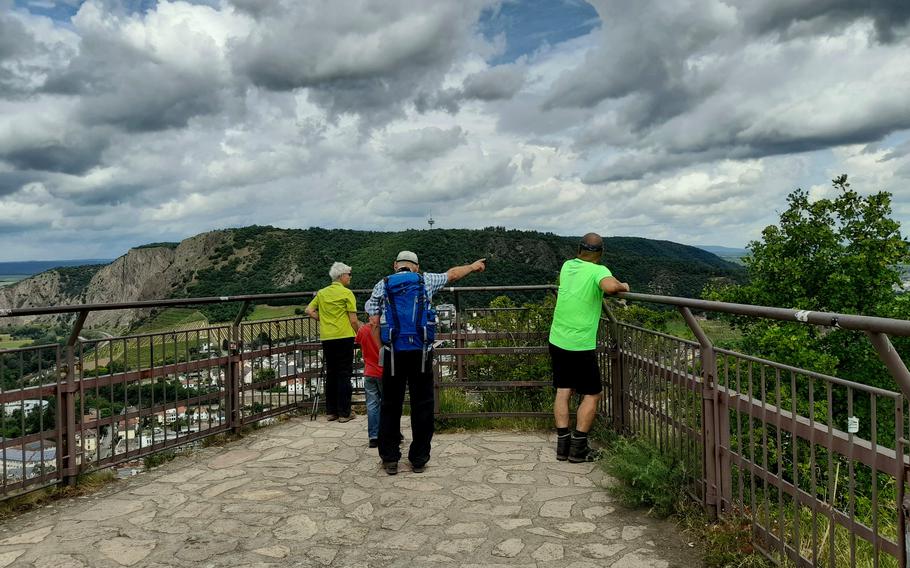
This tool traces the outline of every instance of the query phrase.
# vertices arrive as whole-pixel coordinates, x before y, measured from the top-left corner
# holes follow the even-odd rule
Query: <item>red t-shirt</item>
[[[382,378],[383,370],[379,362],[379,348],[374,340],[372,336],[372,326],[368,325],[364,325],[358,331],[356,335],[355,340],[361,347],[363,357],[365,365],[364,372],[364,376],[378,378]]]

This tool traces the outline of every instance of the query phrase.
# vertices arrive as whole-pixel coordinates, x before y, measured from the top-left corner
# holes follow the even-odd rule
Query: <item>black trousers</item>
[[[408,454],[409,461],[415,466],[423,466],[430,458],[431,442],[434,430],[434,389],[432,353],[428,353],[423,372],[421,368],[422,351],[399,351],[395,353],[395,375],[392,375],[391,352],[383,349],[383,396],[380,414],[379,454],[384,462],[398,462],[402,456],[399,446],[400,423],[405,393],[405,387],[409,389],[410,397],[412,440]]]
[[[325,395],[326,401],[326,414],[344,417],[350,415],[352,391],[351,378],[353,370],[354,337],[328,340],[322,342],[324,362],[326,375]]]

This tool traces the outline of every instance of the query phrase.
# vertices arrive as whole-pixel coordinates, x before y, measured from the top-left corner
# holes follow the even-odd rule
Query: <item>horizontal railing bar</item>
[[[746,355],[730,350],[715,347],[715,351],[722,354],[772,367],[780,370],[793,372],[810,378],[814,378],[848,388],[851,388],[861,392],[872,394],[895,400],[903,396],[899,393],[860,383],[858,383],[832,376],[772,361],[758,357]]]
[[[831,507],[828,503],[821,501],[802,489],[795,488],[792,483],[773,473],[763,469],[761,465],[756,464],[737,453],[729,452],[733,462],[774,487],[778,488],[791,498],[820,514],[827,516],[829,511],[835,522],[871,543],[876,536],[871,528],[850,518],[848,515],[836,508]],[[896,557],[898,551],[896,543],[880,533],[877,536],[882,550]]]
[[[451,293],[458,292],[486,292],[515,291],[558,290],[558,286],[554,285],[516,285],[510,286],[484,286],[444,287],[440,290]],[[485,309],[496,309],[494,308],[478,308],[478,311]]]
[[[772,419],[779,413],[781,422],[780,427],[783,431],[792,432],[794,428],[794,421],[791,412],[754,399],[750,401],[747,393],[738,393],[729,387],[717,386],[718,393],[725,403],[737,411],[751,416],[767,425],[777,426],[764,418]],[[897,459],[895,450],[878,444],[873,452],[871,441],[854,436],[853,443],[854,458],[869,467],[875,466],[881,471],[893,471]],[[624,357],[649,365],[641,368],[646,371],[651,369],[679,377],[687,388],[697,392],[701,387],[701,377],[688,373],[678,371],[658,362],[633,353],[623,352]],[[827,425],[817,421],[813,422],[802,416],[797,416],[795,427],[797,436],[810,442],[825,446],[829,432]],[[837,429],[832,429],[833,450],[845,456],[849,453],[849,434]],[[910,465],[910,457],[905,457],[905,463]]]
[[[441,388],[492,388],[515,387],[547,387],[552,386],[552,381],[529,381],[466,381],[462,382],[458,381],[443,381],[436,384]]]
[[[675,336],[666,333],[648,329],[633,324],[625,323],[620,321],[618,326],[628,329],[632,329],[652,335],[675,341],[679,343],[690,345],[696,347],[700,346],[698,342]]]
[[[697,441],[701,439],[701,430],[697,431],[692,427],[680,422],[676,419],[661,412],[645,402],[635,397],[629,397],[630,404],[651,415],[656,420],[672,427],[682,435],[686,435],[691,439]],[[639,435],[647,434],[647,432],[639,432]]]
[[[481,347],[471,348],[467,347],[461,348],[454,347],[436,348],[433,350],[436,355],[511,355],[536,354],[548,354],[548,347],[544,346],[536,346],[534,347]]]
[[[870,316],[854,315],[829,312],[813,311],[721,302],[677,297],[626,292],[617,294],[621,299],[685,307],[696,310],[741,315],[830,327],[836,327],[860,331],[876,331],[898,336],[910,336],[910,321]]]
[[[0,440],[0,451],[4,451],[8,449],[20,449],[26,444],[43,440],[48,440],[57,435],[57,430],[55,429],[47,430],[19,437]],[[40,451],[38,450],[25,450],[28,451]],[[2,468],[0,468],[0,473],[2,473]]]
[[[436,415],[436,419],[461,418],[487,418],[491,417],[498,418],[548,418],[552,419],[553,415],[552,412],[464,412],[459,413],[440,413]]]
[[[20,389],[12,389],[0,393],[0,404],[9,404],[31,399],[38,399],[57,395],[57,384],[46,384],[38,386],[27,387]]]
[[[83,431],[94,430],[101,426],[117,423],[139,418],[152,417],[167,410],[172,409],[176,410],[179,406],[184,406],[188,407],[193,406],[198,407],[203,403],[216,401],[220,403],[224,398],[226,393],[223,391],[213,391],[213,392],[193,397],[180,399],[166,402],[147,407],[143,407],[137,410],[90,420],[76,424],[77,428]],[[207,422],[203,419],[202,423]]]
[[[137,447],[122,453],[118,453],[99,460],[93,460],[89,463],[96,466],[108,466],[130,461],[135,458],[148,456],[162,450],[184,445],[198,440],[207,437],[219,434],[230,430],[230,424],[223,424],[206,430],[188,434],[184,436],[176,436],[157,442],[153,445],[145,445],[139,446],[137,441],[136,443]]]
[[[211,304],[248,301],[252,302],[283,299],[310,298],[315,295],[316,291],[299,292],[190,298],[180,298],[111,303],[12,308],[0,308],[0,317],[12,317],[34,315],[47,315],[65,313],[74,313],[82,311],[107,311],[125,309],[143,309],[203,304]],[[512,286],[465,287],[446,287],[441,290],[448,292],[489,292],[512,291],[547,290],[557,290],[555,285],[518,285]],[[373,289],[355,289],[351,291],[356,294],[366,294],[371,293]]]

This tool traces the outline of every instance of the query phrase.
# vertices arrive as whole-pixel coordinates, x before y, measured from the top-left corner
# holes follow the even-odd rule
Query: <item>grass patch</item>
[[[714,344],[719,346],[736,345],[741,341],[742,335],[740,331],[731,327],[727,322],[719,320],[699,320],[698,323],[708,337]],[[682,338],[690,340],[695,340],[694,335],[684,320],[680,317],[673,317],[666,324],[666,333]]]
[[[609,489],[625,506],[648,509],[648,513],[661,517],[672,517],[687,534],[701,543],[704,549],[704,565],[711,568],[769,568],[774,565],[766,558],[755,550],[752,538],[751,523],[748,518],[735,512],[726,515],[717,522],[709,522],[702,505],[691,500],[684,492],[689,476],[683,461],[641,439],[616,437],[609,443],[609,448],[601,464],[608,473],[621,481]]]
[[[552,395],[546,394],[539,400],[534,397],[528,398],[527,393],[519,392],[494,392],[470,393],[457,389],[448,388],[440,390],[440,412],[445,413],[540,411],[552,412]],[[548,429],[553,427],[553,416],[549,415],[541,418],[527,417],[517,417],[443,418],[436,419],[437,431],[450,432],[493,429],[500,430],[515,430],[520,431]]]
[[[190,323],[199,322],[199,327],[207,326],[207,318],[200,311],[189,308],[167,308],[156,315],[133,332],[139,334],[160,331],[169,331],[184,328]]]
[[[257,304],[252,311],[244,318],[248,321],[254,321],[293,317],[300,314],[295,314],[295,309],[302,313],[305,305],[272,306],[261,304]]]
[[[657,448],[642,440],[625,438],[617,438],[611,445],[603,462],[603,467],[608,473],[623,482],[609,489],[624,504],[631,507],[648,507],[649,512],[663,518],[674,513],[677,505],[683,498],[683,489],[686,484],[686,474],[681,462],[666,454],[660,452]]]
[[[242,434],[225,433],[204,437],[201,441],[201,447],[205,448],[212,447],[222,447],[232,442],[242,439]]]
[[[177,457],[177,452],[173,451],[162,451],[145,457],[143,460],[144,469],[147,471],[171,461]]]
[[[96,492],[116,480],[115,475],[111,468],[83,474],[77,477],[76,484],[72,486],[54,486],[34,491],[0,502],[0,520],[12,518],[29,511],[43,507],[58,500],[88,495]]]
[[[14,349],[18,348],[23,347],[33,342],[33,339],[14,339],[11,335],[7,334],[0,334],[0,350],[5,349]]]
[[[755,550],[752,537],[751,524],[748,518],[738,513],[729,513],[716,523],[709,522],[701,505],[689,499],[683,499],[677,506],[674,518],[685,533],[702,544],[704,548],[704,565],[709,568],[771,568],[774,564]]]

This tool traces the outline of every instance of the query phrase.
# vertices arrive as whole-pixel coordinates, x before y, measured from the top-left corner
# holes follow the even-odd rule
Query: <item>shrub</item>
[[[665,518],[674,512],[677,504],[683,497],[682,493],[686,478],[682,464],[671,456],[661,453],[658,449],[644,441],[635,439],[618,438],[609,450],[603,464],[605,471],[623,482],[610,489],[626,505],[634,507],[648,507],[654,514]]]

